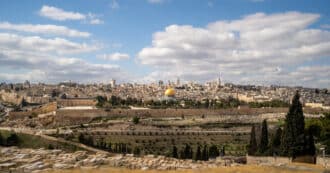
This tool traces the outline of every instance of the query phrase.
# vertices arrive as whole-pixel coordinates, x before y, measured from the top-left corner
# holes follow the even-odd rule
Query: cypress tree
[[[226,155],[225,148],[225,146],[223,146],[222,149],[221,153],[223,153],[220,155],[225,156]]]
[[[107,150],[110,152],[112,152],[112,143],[110,142],[107,146]]]
[[[194,160],[202,160],[201,146],[200,148],[199,144],[196,151],[196,154]]]
[[[299,99],[300,99],[300,95],[298,91],[297,91],[294,97],[290,106],[289,111],[286,116],[285,121],[282,138],[281,143],[281,145],[282,155],[289,156],[290,156],[294,158],[297,156],[306,154],[305,153],[305,145],[304,124],[304,117],[303,112],[302,105]]]
[[[313,134],[312,129],[308,129],[308,137],[306,143],[306,154],[314,156],[315,154],[315,146]]]
[[[271,149],[272,153],[276,153],[277,155],[279,152],[279,148],[280,150],[281,143],[282,129],[279,127],[276,131],[273,137],[272,136],[271,145]]]
[[[8,147],[9,146],[17,146],[19,143],[19,139],[16,133],[11,133],[9,137],[8,137],[6,141]]]
[[[175,146],[173,146],[172,153],[172,157],[174,158],[178,158],[178,154],[177,147]]]
[[[5,143],[4,139],[1,133],[0,134],[0,146],[3,146]]]
[[[94,141],[92,136],[89,136],[87,139],[86,144],[90,146],[94,146]]]
[[[193,151],[192,147],[190,147],[189,158],[190,159],[194,158],[193,157]]]
[[[266,150],[267,152],[268,146],[268,130],[267,121],[265,120],[263,120],[262,126],[262,130],[261,134],[260,143],[259,150],[260,154],[265,154]]]
[[[180,151],[180,159],[186,159],[185,152],[184,148],[183,147]]]
[[[215,158],[219,156],[220,154],[218,149],[216,145],[211,145],[211,147],[209,149],[209,157],[211,158]]]
[[[133,155],[136,156],[140,156],[141,152],[140,148],[136,146],[133,150]]]
[[[255,126],[253,125],[251,129],[250,139],[250,143],[248,147],[248,154],[250,155],[254,155],[256,153],[257,149],[256,135],[255,132]]]
[[[193,155],[192,148],[191,149],[190,145],[186,144],[184,151],[185,160],[186,159],[192,159]]]
[[[207,161],[209,159],[209,155],[207,147],[207,145],[204,145],[204,147],[202,151],[202,160]]]

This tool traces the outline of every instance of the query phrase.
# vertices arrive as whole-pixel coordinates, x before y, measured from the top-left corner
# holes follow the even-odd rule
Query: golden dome
[[[175,94],[175,90],[172,88],[168,88],[165,92],[165,96],[174,96]]]

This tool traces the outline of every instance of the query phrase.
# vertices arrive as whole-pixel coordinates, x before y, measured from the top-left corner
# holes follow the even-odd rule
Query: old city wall
[[[237,118],[249,120],[253,114],[257,119],[256,115],[267,113],[274,114],[275,117],[282,116],[283,112],[288,111],[285,109],[279,108],[281,109],[266,109],[262,110],[258,109],[250,109],[249,111],[242,109],[241,110],[233,109],[214,110],[206,109],[151,109],[143,110],[121,109],[114,109],[106,111],[103,109],[79,110],[68,110],[60,109],[56,111],[55,122],[56,125],[70,125],[88,123],[95,118],[100,117],[130,117],[137,116],[145,118],[151,117],[155,118],[168,117],[182,117],[180,116],[189,117],[201,117],[202,115],[207,116],[215,116],[224,115],[223,120],[233,121],[237,121]],[[251,120],[259,120],[254,118]],[[257,116],[259,117],[263,118],[263,116]]]
[[[17,93],[11,92],[6,92],[5,90],[1,90],[0,93],[0,100],[4,101],[2,102],[7,102],[12,103],[17,105],[21,103],[23,98],[23,97],[18,95]]]
[[[97,102],[96,100],[92,99],[61,99],[57,101],[58,106],[62,107],[66,107],[83,106],[95,106]]]
[[[32,116],[33,114],[40,115],[38,114],[43,114],[56,111],[57,109],[57,104],[56,102],[53,102],[46,104],[38,108],[34,109],[31,111],[15,112],[11,112],[9,113],[9,117],[11,120],[16,119],[22,119],[26,117]]]
[[[128,117],[128,118],[136,116],[146,118],[150,117],[154,118],[171,117],[194,117],[198,118],[203,115],[209,118],[214,117],[225,122],[235,122],[239,121],[246,122],[260,122],[266,118],[271,121],[275,121],[280,118],[284,118],[288,108],[242,108],[240,109],[218,109],[214,110],[210,109],[146,109],[142,110],[122,109],[113,109],[107,110],[101,109],[79,110],[66,110],[60,109],[56,111],[55,124],[62,125],[70,125],[88,123],[92,120],[98,117]],[[308,114],[308,112],[314,112],[307,109],[305,115],[309,117],[315,116],[313,114]],[[250,117],[253,116],[253,118]]]
[[[80,110],[58,110],[57,115],[77,117],[78,116],[92,116],[90,117],[110,115],[117,116],[128,116],[132,117],[132,116],[155,117],[168,117],[189,116],[214,115],[253,115],[267,113],[278,113],[287,112],[287,108],[267,108],[263,109],[251,108],[244,108],[240,109],[146,109],[142,110],[122,109],[111,109],[107,111],[103,109]]]
[[[28,96],[25,98],[28,103],[45,104],[50,102],[50,97],[38,97],[32,96]]]

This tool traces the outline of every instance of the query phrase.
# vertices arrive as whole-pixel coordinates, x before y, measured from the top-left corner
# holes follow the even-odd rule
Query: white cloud
[[[89,45],[85,43],[78,43],[72,42],[66,39],[60,38],[47,39],[39,37],[40,36],[23,36],[14,34],[4,33],[0,33],[0,48],[4,49],[5,50],[13,50],[17,49],[22,50],[29,50],[41,52],[50,52],[60,54],[69,54],[84,53],[93,51],[97,50],[101,48],[101,46],[97,45]]]
[[[228,21],[219,21],[212,23],[205,27],[199,28],[188,25],[171,25],[166,27],[164,31],[157,32],[153,34],[152,45],[144,48],[137,54],[137,60],[142,64],[151,66],[155,71],[145,78],[157,80],[158,79],[174,79],[178,76],[185,80],[194,80],[205,81],[215,79],[220,71],[228,81],[234,82],[263,83],[292,83],[289,81],[297,81],[297,84],[301,84],[309,86],[316,85],[328,87],[329,83],[327,85],[319,81],[323,80],[316,75],[311,76],[312,80],[308,82],[297,79],[293,72],[301,70],[297,67],[303,66],[304,63],[320,58],[330,56],[330,32],[324,30],[307,28],[318,19],[320,15],[316,14],[293,12],[282,13],[269,15],[262,13],[258,13],[241,18],[243,19]],[[326,78],[330,78],[328,72]],[[289,76],[287,79],[282,76]]]
[[[91,21],[90,19],[90,24],[103,24],[104,22],[102,20],[98,19],[92,19]]]
[[[96,57],[106,60],[110,60],[114,61],[125,60],[129,59],[131,57],[127,54],[121,53],[115,52],[117,53],[109,54],[105,54],[99,55]]]
[[[7,47],[0,46],[0,67],[2,70],[0,73],[0,81],[13,82],[20,82],[28,79],[34,82],[50,82],[52,83],[71,80],[81,82],[108,82],[110,78],[115,78],[122,81],[124,79],[129,80],[130,76],[126,73],[117,65],[92,63],[82,59],[73,57],[67,57],[35,49],[31,47],[21,48],[23,47],[10,48],[10,46],[5,46]]]
[[[56,7],[44,5],[40,10],[39,13],[39,15],[47,18],[59,21],[74,20],[86,21],[86,23],[93,24],[103,24],[104,22],[100,19],[97,18],[95,14],[91,13],[85,14],[77,12],[63,11],[65,10]]]
[[[38,70],[33,70],[26,73],[13,74],[9,73],[0,73],[0,79],[3,81],[22,81],[29,80],[40,81],[46,78],[46,74],[42,71]]]
[[[50,6],[45,5],[40,9],[39,13],[41,16],[55,20],[61,21],[70,20],[82,20],[86,18],[87,17],[83,14],[76,12],[70,12],[62,10],[62,9]]]
[[[105,22],[103,20],[99,19],[99,16],[92,13],[88,13],[87,15],[88,21],[87,19],[87,23],[92,24],[102,24]]]
[[[34,33],[38,34],[51,35],[58,35],[72,37],[89,37],[91,34],[87,32],[83,32],[65,27],[66,26],[50,25],[44,25],[38,24],[34,25],[30,24],[14,24],[7,22],[0,22],[0,29],[7,30],[12,30],[17,31]]]

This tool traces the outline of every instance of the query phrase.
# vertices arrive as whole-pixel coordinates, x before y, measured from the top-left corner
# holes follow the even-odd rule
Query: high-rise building
[[[159,80],[158,85],[160,87],[162,87],[164,84],[165,83],[161,80]]]
[[[26,88],[30,88],[31,86],[29,81],[27,80],[23,83],[23,87]]]
[[[180,86],[180,78],[178,77],[177,79],[176,86]]]
[[[221,85],[221,74],[219,74],[219,76],[217,80],[217,86],[220,87]]]
[[[112,87],[115,87],[116,85],[116,80],[114,79],[112,79],[110,83],[111,88]]]

